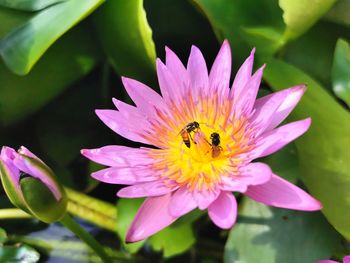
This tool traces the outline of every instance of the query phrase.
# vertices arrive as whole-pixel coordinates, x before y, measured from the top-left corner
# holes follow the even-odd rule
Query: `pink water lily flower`
[[[135,198],[146,197],[128,231],[126,237],[126,242],[134,242],[144,239],[166,227],[185,214],[196,208],[208,210],[209,217],[219,227],[225,229],[231,228],[236,221],[237,211],[237,202],[232,192],[240,192],[257,201],[271,206],[299,210],[312,211],[321,209],[321,203],[299,188],[274,174],[268,165],[253,160],[272,154],[307,131],[311,122],[310,118],[294,122],[278,127],[296,105],[305,91],[305,85],[300,85],[256,99],[265,65],[252,74],[254,55],[254,49],[239,70],[230,89],[231,65],[231,52],[228,40],[224,42],[209,73],[202,54],[198,48],[193,45],[186,69],[179,59],[170,49],[166,47],[166,64],[157,59],[157,72],[161,95],[142,83],[128,78],[122,78],[123,84],[136,106],[132,106],[113,98],[117,110],[96,110],[96,114],[107,126],[120,135],[133,141],[155,146],[136,148],[112,145],[96,149],[83,149],[82,154],[91,160],[110,167],[93,173],[92,177],[105,183],[130,185],[120,190],[117,195],[124,198]]]
[[[319,260],[321,261],[317,261],[317,263],[340,263],[340,262],[332,260]],[[342,262],[345,263],[350,263],[350,255],[348,256],[346,256],[344,257]]]

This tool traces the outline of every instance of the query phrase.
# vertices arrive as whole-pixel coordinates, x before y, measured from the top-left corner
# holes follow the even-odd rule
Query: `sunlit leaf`
[[[277,90],[302,83],[306,83],[308,88],[303,98],[291,115],[293,119],[299,119],[311,116],[312,120],[312,125],[308,132],[302,136],[296,142],[303,181],[313,195],[321,201],[324,206],[322,211],[333,226],[346,238],[350,239],[350,204],[349,194],[350,184],[350,114],[343,108],[314,80],[300,70],[280,60],[272,59],[268,64],[264,76],[273,89]]]
[[[51,6],[39,12],[28,21],[11,32],[0,41],[0,53],[5,63],[11,70],[17,74],[23,75],[27,74],[38,60],[51,45],[68,30],[89,14],[103,2],[103,0],[87,0],[83,1],[77,0],[69,0]]]
[[[61,2],[66,1],[68,0],[0,0],[0,6],[2,6],[20,10],[33,11],[37,11],[45,8],[52,5]]]
[[[246,198],[240,204],[240,211],[237,224],[233,227],[231,231],[225,247],[225,263],[241,263],[252,262],[275,263],[310,263],[322,259],[329,258],[340,245],[341,240],[341,236],[331,227],[320,213],[311,213],[281,209],[273,208],[269,207]]]
[[[12,73],[2,64],[0,64],[0,120],[3,125],[8,125],[13,123],[32,113],[41,107],[68,87],[73,82],[89,72],[96,63],[99,57],[99,51],[95,49],[93,40],[84,27],[78,27],[66,35],[50,48],[46,54],[29,75],[20,78],[16,75]]]
[[[152,38],[152,31],[148,24],[145,11],[143,7],[143,0],[133,0],[129,1],[119,0],[108,1],[94,14],[95,24],[99,37],[106,52],[112,64],[120,75],[127,76],[146,81],[155,74],[155,61],[156,57],[155,48]]]
[[[279,0],[279,4],[283,12],[283,17],[286,27],[285,36],[286,40],[293,39],[299,36],[309,29],[313,24],[329,10],[336,0],[311,0],[307,1],[299,0]]]
[[[332,72],[333,85],[333,89],[336,95],[341,99],[346,102],[350,108],[350,47],[349,43],[344,40],[339,39],[336,46],[334,56]]]

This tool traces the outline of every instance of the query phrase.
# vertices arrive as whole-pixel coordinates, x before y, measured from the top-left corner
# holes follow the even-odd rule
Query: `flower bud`
[[[4,146],[1,151],[0,158],[0,174],[3,187],[10,200],[14,205],[44,222],[49,223],[59,220],[65,214],[67,206],[67,196],[62,186],[60,185],[51,169],[42,161],[26,148],[21,146],[17,153],[13,148]]]

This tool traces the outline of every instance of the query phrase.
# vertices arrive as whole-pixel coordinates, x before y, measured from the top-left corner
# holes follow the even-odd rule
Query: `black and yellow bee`
[[[218,133],[214,132],[213,132],[210,137],[211,141],[212,153],[212,157],[214,158],[218,157],[223,149],[222,148],[220,145],[220,135]]]
[[[183,141],[188,148],[190,148],[191,144],[190,140],[194,141],[193,140],[191,136],[191,132],[193,132],[199,129],[200,129],[199,123],[195,121],[190,123],[189,123],[181,130],[179,134],[180,134],[183,140]]]

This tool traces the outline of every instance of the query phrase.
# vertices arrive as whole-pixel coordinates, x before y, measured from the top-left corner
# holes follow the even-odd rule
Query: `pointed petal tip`
[[[250,56],[254,56],[256,51],[256,50],[255,46],[251,51]]]
[[[142,235],[142,233],[136,233],[129,228],[125,238],[125,243],[129,244],[134,243],[139,241],[143,241],[141,240],[145,239]]]

